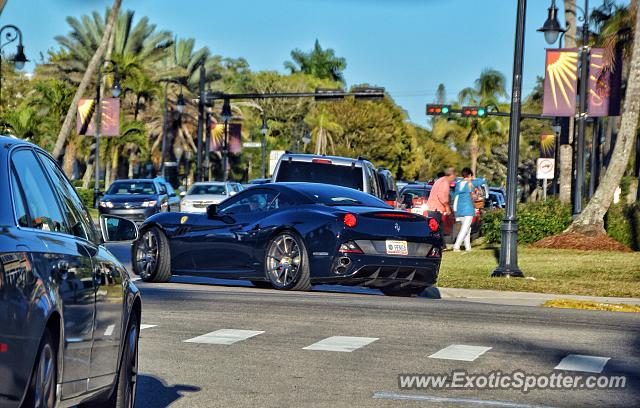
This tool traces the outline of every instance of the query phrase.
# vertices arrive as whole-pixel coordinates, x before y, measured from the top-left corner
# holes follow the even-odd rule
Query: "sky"
[[[348,66],[345,72],[347,86],[362,83],[384,87],[416,124],[426,125],[425,105],[433,101],[439,83],[445,83],[448,99],[454,99],[461,89],[472,86],[484,68],[493,68],[502,72],[507,79],[509,93],[511,88],[517,0],[193,0],[123,0],[122,8],[134,10],[138,19],[146,15],[160,29],[170,30],[178,36],[195,38],[197,47],[208,46],[213,53],[228,57],[245,57],[253,70],[275,70],[285,73],[283,62],[288,60],[292,49],[310,50],[316,38],[324,48],[333,48],[338,56],[346,58]],[[36,61],[49,49],[58,47],[54,36],[68,34],[70,28],[65,20],[66,16],[79,17],[94,10],[104,11],[112,0],[9,0],[0,18],[0,25],[15,24],[23,31],[25,52],[30,60]],[[551,0],[529,0],[527,6],[523,92],[526,96],[533,89],[537,76],[543,76],[546,44],[542,34],[535,31],[544,23]],[[15,52],[12,44],[3,49],[8,55]],[[559,1],[560,19],[564,25],[562,1]],[[32,61],[25,70],[34,69]]]

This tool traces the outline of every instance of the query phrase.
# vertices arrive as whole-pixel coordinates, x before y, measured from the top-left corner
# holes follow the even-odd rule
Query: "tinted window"
[[[117,182],[112,184],[107,192],[108,195],[124,195],[133,194],[150,195],[157,194],[153,182]]]
[[[381,200],[371,195],[348,189],[317,189],[319,190],[307,194],[311,196],[312,200],[317,203],[329,205],[344,205],[367,206],[389,208],[389,206]]]
[[[343,186],[363,191],[363,171],[362,167],[346,166],[318,163],[294,161],[282,160],[277,175],[276,182],[309,182]]]
[[[18,185],[15,174],[12,170],[11,175],[11,184],[14,212],[19,226],[28,227],[29,225],[27,214],[22,195],[22,193]]]
[[[13,165],[16,171],[16,177],[24,193],[25,199],[29,213],[30,227],[48,231],[62,232],[67,233],[63,217],[50,184],[35,156],[32,151],[23,149],[15,152],[12,157]]]
[[[220,211],[230,214],[241,214],[266,211],[270,209],[277,194],[276,192],[269,190],[258,190],[256,189],[249,193],[239,196],[233,197],[224,202],[220,207]]]
[[[428,198],[430,194],[430,189],[422,188],[406,188],[402,190],[402,196],[411,195],[413,199],[414,198]]]
[[[63,210],[67,218],[71,232],[75,236],[91,241],[95,241],[97,237],[95,231],[92,221],[82,202],[74,189],[60,170],[56,164],[52,162],[50,158],[38,153],[41,159],[45,169],[59,192]]]
[[[195,185],[191,187],[187,194],[190,195],[225,195],[227,194],[225,185],[219,184],[214,185]]]

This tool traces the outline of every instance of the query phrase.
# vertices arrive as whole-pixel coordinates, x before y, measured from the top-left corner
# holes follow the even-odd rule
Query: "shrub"
[[[92,208],[93,206],[93,189],[89,189],[79,188],[77,186],[76,190],[80,198],[84,204],[87,208]]]
[[[605,218],[605,226],[607,234],[621,243],[626,245],[636,251],[640,250],[640,202],[628,205],[624,204],[616,204],[611,206]]]
[[[560,233],[569,226],[572,220],[571,207],[554,199],[548,199],[547,201],[519,204],[516,216],[519,228],[518,237],[518,242],[526,244],[534,243],[545,237],[555,235]],[[483,214],[481,219],[482,225],[482,232],[488,243],[499,243],[501,240],[501,223],[504,216],[504,210],[492,210]]]

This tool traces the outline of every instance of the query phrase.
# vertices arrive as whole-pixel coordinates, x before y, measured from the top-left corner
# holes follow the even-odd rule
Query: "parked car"
[[[355,159],[351,158],[320,155],[284,153],[278,162],[272,177],[272,182],[303,182],[327,184],[352,188],[372,195],[379,198],[384,199],[379,183],[376,169],[371,162],[361,157]]]
[[[57,164],[46,152],[33,144],[0,136],[0,308],[0,407],[67,407],[77,405],[92,407],[130,407],[135,398],[141,301],[139,293],[122,264],[105,248],[104,241],[136,240],[138,232],[133,222],[114,216],[101,216],[99,232],[78,195]]]
[[[163,178],[158,177],[158,178],[154,179],[159,182],[166,190],[168,197],[168,211],[171,212],[171,211],[178,212],[180,211],[181,199],[178,195],[174,189],[172,185]]]
[[[205,213],[208,206],[212,204],[217,204],[230,197],[238,193],[244,189],[241,184],[233,182],[199,182],[193,184],[184,197],[181,204],[182,212],[189,213]]]
[[[409,295],[418,293],[436,282],[441,260],[442,240],[437,220],[395,210],[376,197],[345,187],[311,183],[273,183],[248,189],[216,205],[209,205],[206,214],[159,214],[147,220],[141,228],[141,237],[132,246],[132,258],[135,272],[146,282],[166,282],[172,274],[249,280],[260,286],[267,286],[283,290],[307,290],[315,283],[334,283],[378,288],[388,295]]]
[[[395,208],[399,208],[401,204],[399,200],[398,189],[396,185],[395,179],[391,171],[383,167],[379,167],[376,172],[381,192],[382,198],[385,202]]]
[[[114,181],[104,195],[99,201],[99,213],[120,216],[140,223],[149,217],[160,212],[167,212],[170,210],[169,203],[169,196],[165,185],[156,180],[150,179],[129,179]]]

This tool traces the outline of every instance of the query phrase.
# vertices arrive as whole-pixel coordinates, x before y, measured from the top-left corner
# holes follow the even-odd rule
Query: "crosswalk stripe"
[[[490,347],[463,345],[457,345],[453,344],[429,356],[429,358],[453,360],[464,361],[473,361],[492,348]]]
[[[243,330],[231,329],[221,329],[210,333],[186,340],[183,342],[194,343],[215,344],[226,345],[230,345],[264,333],[264,331]]]
[[[141,324],[140,326],[140,330],[142,330],[150,328],[157,327],[157,325],[147,324]]]
[[[563,358],[560,362],[554,369],[559,370],[576,371],[594,373],[601,373],[610,358],[606,357],[584,355],[570,354]]]
[[[333,336],[317,342],[302,349],[309,350],[332,351],[343,352],[351,352],[374,342],[380,338],[364,337],[334,336]]]

